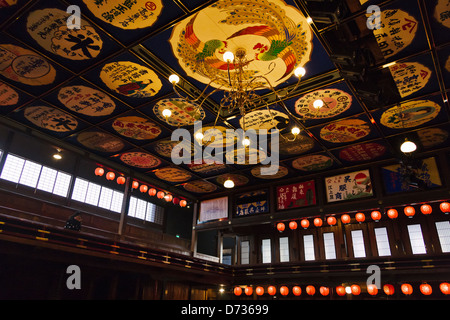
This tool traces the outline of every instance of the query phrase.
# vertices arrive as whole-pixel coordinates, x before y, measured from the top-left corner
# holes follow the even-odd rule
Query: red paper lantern
[[[292,289],[293,294],[296,296],[300,296],[302,291],[300,286],[294,286]]]
[[[383,286],[383,290],[386,295],[393,295],[395,292],[394,286],[390,284],[386,284]]]
[[[361,293],[361,289],[359,285],[358,285],[355,284],[351,286],[351,293],[354,295],[359,295]]]
[[[297,222],[293,221],[292,220],[289,224],[289,228],[292,230],[296,230],[297,228]]]
[[[367,290],[369,294],[373,296],[378,294],[378,289],[376,285],[372,284],[371,284],[367,286]]]
[[[174,205],[178,205],[180,203],[180,199],[175,197],[172,202],[173,202]]]
[[[359,222],[361,223],[365,221],[365,215],[362,213],[358,213],[355,215],[355,219]]]
[[[234,293],[236,296],[240,296],[242,293],[242,288],[240,287],[235,287],[234,289]]]
[[[387,212],[388,217],[392,219],[396,219],[398,216],[398,211],[395,209],[389,209]]]
[[[277,224],[277,229],[279,232],[283,232],[285,229],[285,224],[280,222],[280,223]]]
[[[349,215],[347,214],[345,214],[341,216],[341,219],[342,223],[346,224],[350,222],[351,219]]]
[[[120,186],[121,185],[125,184],[126,181],[125,177],[121,176],[117,178],[117,182]]]
[[[327,218],[327,222],[330,226],[334,226],[337,222],[335,217],[331,216]]]
[[[413,293],[413,289],[411,285],[406,283],[401,285],[401,290],[403,294],[407,295],[411,295]]]
[[[164,196],[165,201],[167,202],[171,202],[173,199],[173,195],[169,194],[168,194]]]
[[[404,211],[405,215],[409,217],[413,217],[415,215],[415,211],[414,207],[410,206],[408,206],[404,208]]]
[[[105,172],[103,168],[99,167],[95,169],[95,175],[98,176],[103,176],[104,172]]]
[[[371,214],[371,218],[375,221],[379,221],[381,218],[381,213],[378,211],[372,211]]]
[[[115,173],[113,172],[108,172],[106,175],[106,179],[109,180],[114,180],[115,178]]]
[[[432,207],[430,205],[426,204],[425,204],[420,207],[421,212],[425,215],[431,214],[432,212]]]
[[[137,189],[139,186],[139,182],[135,181],[132,182],[132,187],[133,189]]]
[[[328,296],[330,291],[331,290],[327,287],[323,286],[322,285],[319,289],[320,294],[323,296]]]
[[[157,192],[158,191],[154,188],[150,188],[148,192],[149,195],[151,196],[155,196]]]
[[[280,287],[280,294],[284,296],[288,295],[289,291],[288,287],[284,286]]]
[[[311,296],[313,296],[315,293],[315,287],[311,285],[308,285],[306,288],[306,293]]]
[[[183,199],[182,201],[181,199],[179,203],[180,207],[186,207],[187,205],[187,201]]]
[[[273,295],[272,296],[276,294],[276,287],[274,286],[269,286],[267,290],[269,295]]]
[[[314,225],[317,227],[321,227],[323,223],[322,219],[320,218],[315,218],[314,221]]]
[[[258,296],[260,296],[264,294],[264,288],[260,286],[258,286],[255,291]]]
[[[432,293],[432,287],[428,284],[424,283],[426,284],[421,284],[420,286],[420,290],[423,295],[431,295]]]
[[[303,219],[302,221],[301,219],[301,226],[305,229],[307,229],[308,228],[310,224],[308,220],[307,219]]]
[[[141,191],[139,192],[146,193],[148,190],[148,186],[144,185],[141,185],[139,189]]]
[[[337,286],[336,289],[336,293],[340,296],[344,296],[346,294],[345,289],[343,286]]]
[[[441,283],[439,287],[440,287],[441,292],[446,295],[450,294],[450,284],[445,282],[443,283]]]
[[[448,202],[442,202],[440,205],[440,210],[444,213],[449,213],[450,211],[450,203]]]
[[[163,191],[159,191],[158,193],[157,191],[157,198],[160,199],[164,198],[165,194]]]
[[[245,294],[248,296],[252,295],[253,291],[253,289],[254,288],[250,287],[247,286],[244,290]]]

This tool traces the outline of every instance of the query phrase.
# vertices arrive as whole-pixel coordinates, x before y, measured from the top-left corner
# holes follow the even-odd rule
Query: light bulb
[[[57,153],[53,154],[53,158],[57,160],[61,160],[62,159],[61,150],[62,149],[57,148]]]
[[[248,147],[250,144],[251,143],[249,138],[245,138],[242,140],[242,144],[244,147]]]
[[[201,132],[197,132],[195,135],[195,139],[199,141],[202,141],[204,137],[203,133]]]
[[[400,149],[403,153],[409,153],[414,152],[417,148],[417,147],[415,143],[410,141],[406,139],[401,146]]]
[[[306,70],[302,67],[297,67],[294,71],[294,75],[297,77],[302,77],[306,74]]]
[[[230,51],[228,51],[224,53],[223,58],[227,63],[231,63],[234,59],[234,54]]]
[[[297,127],[295,127],[291,129],[291,133],[295,136],[296,136],[300,133],[300,129]]]
[[[235,184],[234,183],[231,179],[228,178],[224,183],[224,187],[227,188],[233,188]]]
[[[165,109],[162,111],[162,115],[166,118],[169,118],[170,117],[172,113],[170,109]]]
[[[352,293],[351,292],[351,288],[352,287],[349,286],[345,287],[345,292],[348,294]]]
[[[178,75],[174,74],[173,74],[169,76],[169,82],[170,82],[175,85],[176,84],[178,83],[180,79]]]
[[[321,108],[324,104],[324,102],[322,100],[318,99],[319,100],[315,100],[313,104],[314,108],[317,109]]]

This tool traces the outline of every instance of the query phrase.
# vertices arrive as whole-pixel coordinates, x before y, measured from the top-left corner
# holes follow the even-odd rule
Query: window
[[[150,202],[136,198],[137,197],[130,197],[130,201],[128,209],[128,216],[143,220],[162,225],[163,223],[163,214],[164,210],[163,207],[158,206]]]
[[[120,213],[122,208],[123,198],[124,197],[123,193],[117,191],[88,181],[81,178],[76,178],[72,194],[72,199],[81,202],[100,207],[115,212]]]
[[[287,237],[281,237],[279,238],[280,254],[280,262],[289,262],[289,238]]]
[[[413,225],[407,225],[411,246],[413,255],[414,254],[422,254],[426,253],[426,250],[422,233],[420,224],[417,224]]]
[[[328,232],[330,233],[324,233],[323,235],[324,241],[325,255],[325,259],[336,259],[336,254],[334,238],[334,233],[332,232]]]
[[[250,242],[248,241],[242,241],[241,244],[241,264],[249,264],[250,254]]]
[[[382,227],[380,228],[374,228],[377,247],[379,257],[380,256],[390,256],[391,254],[389,242],[388,238],[387,229],[386,227]]]
[[[450,222],[448,221],[444,221],[440,222],[435,223],[441,247],[443,253],[450,252]]]
[[[359,258],[366,257],[365,249],[364,244],[363,231],[361,230],[352,230],[351,233],[353,248],[354,258]]]
[[[262,242],[262,263],[271,263],[271,240],[269,239],[263,239]]]
[[[25,163],[25,159],[20,158],[10,154],[8,154],[0,178],[3,179],[13,182],[18,183],[22,172],[23,167]]]
[[[36,188],[37,184],[40,174],[42,166],[36,163],[27,160],[22,170],[21,176],[20,177],[19,184],[22,184],[31,187]]]
[[[67,197],[68,192],[72,176],[62,172],[16,156],[8,153],[0,178],[6,180],[24,185],[60,196]]]
[[[304,235],[303,237],[304,247],[305,261],[310,261],[315,260],[314,243],[313,235]]]

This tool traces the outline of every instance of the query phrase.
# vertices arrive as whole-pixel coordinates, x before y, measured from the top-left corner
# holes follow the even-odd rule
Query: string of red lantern
[[[403,210],[405,215],[410,218],[414,217],[416,211],[413,206],[409,205],[410,206],[405,206]],[[427,204],[422,204],[420,207],[420,211],[425,215],[430,215],[433,211],[431,205]],[[377,222],[381,220],[382,216],[381,211],[374,210],[369,214],[373,221]],[[450,213],[450,202],[441,202],[439,207],[442,212],[446,214]],[[387,216],[391,219],[395,219],[398,218],[398,213],[397,209],[391,208],[386,211]],[[366,221],[366,217],[364,213],[358,211],[355,215],[355,220],[360,223]],[[335,216],[331,215],[326,218],[326,221],[329,226],[333,226],[336,225],[337,221]],[[351,218],[349,214],[341,214],[340,219],[343,224],[347,224],[351,222]],[[310,224],[308,218],[303,218],[300,222],[301,226],[305,229],[309,228]],[[316,227],[321,227],[323,224],[323,220],[320,218],[316,218],[312,221]],[[282,232],[285,230],[285,226],[283,222],[279,222],[276,226],[278,231]],[[297,229],[297,223],[294,221],[289,221],[289,228],[293,230]]]
[[[140,193],[145,193],[148,191],[149,196],[154,196],[156,195],[158,199],[163,199],[167,202],[171,202],[175,205],[179,205],[181,207],[186,207],[188,202],[184,199],[180,199],[175,197],[171,194],[161,191],[157,191],[157,189],[153,188],[149,188],[147,185],[143,184],[140,185],[138,181],[134,180],[131,185],[132,189],[139,189]],[[96,176],[103,176],[105,173],[105,169],[101,167],[97,167],[94,172]],[[107,180],[111,181],[115,179],[116,175],[113,171],[108,171],[105,176]],[[122,185],[126,183],[126,179],[122,174],[116,180],[117,184]]]
[[[362,292],[361,286],[357,284],[353,284],[346,289],[343,285],[339,285],[334,288],[334,292],[340,297],[350,294],[356,296],[360,295]],[[293,286],[291,290],[285,285],[279,286],[279,292],[282,296],[286,296],[291,293],[295,296],[301,296],[302,292],[302,288],[298,285]],[[243,291],[242,286],[235,286],[233,292],[236,296],[240,296],[243,293],[249,297],[253,294],[253,286],[245,286]],[[414,290],[412,285],[408,283],[402,283],[400,286],[400,291],[405,295],[409,296],[413,294]],[[427,283],[423,283],[419,285],[419,291],[424,295],[428,296],[432,294],[433,290],[431,285]],[[382,287],[384,294],[391,296],[395,294],[395,287],[391,284],[384,284]],[[440,292],[445,295],[450,295],[450,284],[446,282],[439,283]],[[376,296],[379,292],[379,288],[373,284],[369,284],[366,288],[367,293],[372,296]],[[323,296],[328,296],[332,292],[328,286],[319,286],[319,293]],[[307,285],[305,288],[305,293],[310,296],[314,296],[316,292],[316,287],[312,285]],[[277,292],[277,287],[273,285],[269,285],[267,288],[267,294],[274,296]],[[261,296],[266,293],[264,286],[257,286],[255,290],[256,295]]]

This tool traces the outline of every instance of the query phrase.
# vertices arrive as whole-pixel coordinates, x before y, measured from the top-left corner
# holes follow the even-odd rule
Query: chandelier
[[[180,79],[178,75],[174,74],[169,76],[169,82],[172,83],[174,92],[182,99],[197,106],[194,114],[199,114],[202,106],[209,96],[219,91],[223,91],[223,97],[220,101],[219,108],[215,119],[214,126],[215,127],[222,111],[225,110],[230,114],[238,112],[242,118],[242,129],[246,132],[246,115],[250,112],[265,106],[268,111],[272,128],[276,128],[276,122],[270,109],[268,104],[262,96],[259,95],[254,91],[264,89],[269,89],[276,97],[287,112],[288,116],[298,121],[302,121],[296,117],[288,110],[283,101],[298,88],[302,77],[306,74],[306,70],[300,66],[294,69],[294,74],[298,79],[294,87],[288,90],[278,91],[273,87],[268,78],[262,75],[249,75],[246,69],[249,62],[246,56],[246,51],[242,48],[238,48],[235,52],[227,51],[222,55],[227,65],[227,84],[225,87],[222,76],[211,79],[203,91],[194,99],[181,95],[177,88]],[[291,139],[279,132],[286,141],[293,142],[300,133],[300,129],[296,124],[291,130],[292,137]],[[167,121],[172,113],[170,109],[163,109],[162,114]],[[244,138],[242,144],[247,148],[250,144],[249,138]],[[207,93],[208,88],[215,84],[215,88],[211,92]],[[203,138],[201,133],[195,137],[198,142]],[[198,70],[201,70],[202,64],[197,65]]]

